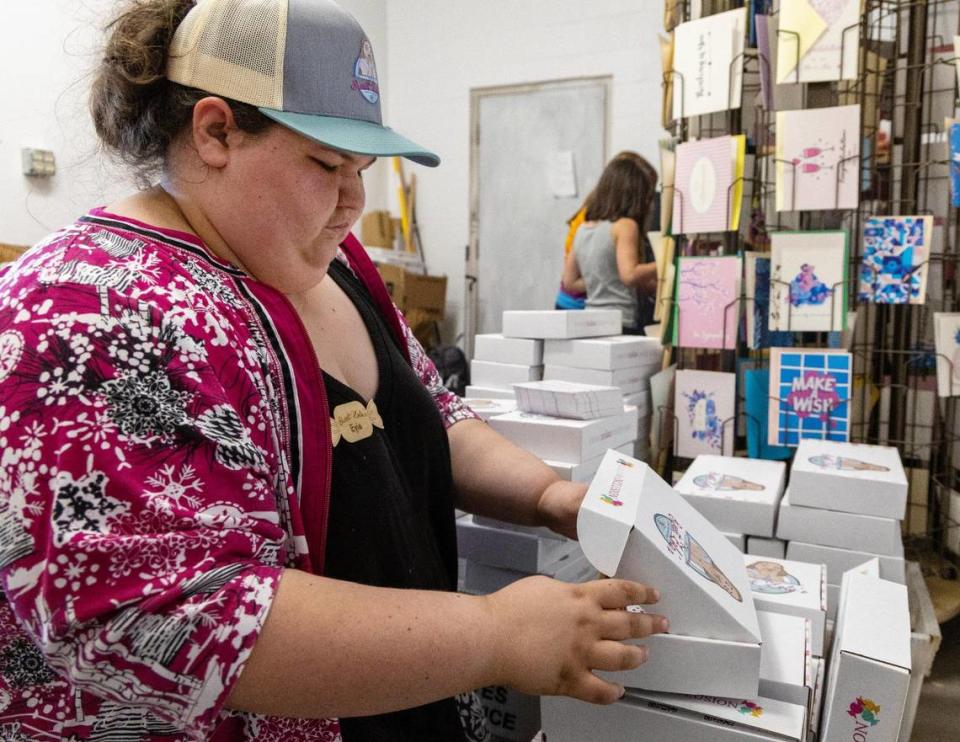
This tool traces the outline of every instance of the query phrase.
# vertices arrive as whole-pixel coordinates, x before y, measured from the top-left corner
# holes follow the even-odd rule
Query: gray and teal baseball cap
[[[371,43],[356,19],[331,0],[199,0],[180,24],[171,43],[167,69],[168,80],[258,107],[266,116],[299,133],[326,146],[351,153],[381,156],[401,156],[430,167],[438,166],[440,157],[383,125],[381,113],[381,92]]]

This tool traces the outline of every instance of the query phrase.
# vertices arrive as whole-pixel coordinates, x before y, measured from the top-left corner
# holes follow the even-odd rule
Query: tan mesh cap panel
[[[253,105],[271,108],[283,108],[283,57],[286,41],[288,0],[200,0],[179,26],[171,43],[167,75],[172,81]]]

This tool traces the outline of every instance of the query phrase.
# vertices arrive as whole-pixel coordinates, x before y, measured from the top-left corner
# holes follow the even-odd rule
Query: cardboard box
[[[593,478],[606,452],[588,461],[579,464],[545,459],[544,463],[549,467],[563,480],[576,482],[589,483]],[[613,448],[613,450],[632,456],[635,449],[635,442],[629,442]]]
[[[828,597],[826,575],[826,570],[822,564],[810,564],[754,555],[743,555],[755,605],[760,610],[801,617],[810,621],[811,633],[811,651],[814,656],[824,656],[825,646],[824,638]]]
[[[724,532],[723,534],[742,554],[746,549],[746,538],[743,534]]]
[[[784,559],[786,551],[786,542],[777,538],[766,538],[754,536],[747,537],[747,546],[746,553],[755,556],[771,557],[777,559]]]
[[[811,663],[814,682],[814,687],[811,704],[809,711],[810,723],[809,729],[815,735],[820,726],[825,686],[825,673],[827,660],[817,657],[811,657]]]
[[[834,442],[807,439],[800,442],[791,470],[790,488],[792,505],[861,514],[900,520],[905,518],[908,484],[897,448]]]
[[[874,554],[790,540],[787,547],[787,558],[791,560],[826,565],[828,583],[833,584],[844,572],[878,556]],[[881,578],[901,584],[905,584],[905,559],[901,556],[879,556],[880,574]]]
[[[542,697],[541,702],[541,719],[548,742],[801,742],[805,739],[806,714],[803,708],[771,699],[757,698],[751,701],[723,697],[691,696],[628,691],[624,698],[611,706],[600,706],[562,697]]]
[[[619,388],[611,386],[601,386],[553,380],[513,384],[518,406],[522,411],[551,416],[578,419],[594,419],[614,415],[624,407],[623,395]]]
[[[761,655],[760,684],[759,692],[761,696],[801,706],[805,708],[810,704],[813,686],[810,622],[807,618],[759,610],[757,614],[763,640]]]
[[[482,398],[505,399],[514,400],[515,396],[512,387],[506,388],[487,387],[479,385],[468,385],[465,389],[465,397],[474,398]]]
[[[492,417],[513,412],[518,408],[515,399],[479,398],[464,397],[463,400],[481,419],[488,420]]]
[[[539,366],[527,366],[512,364],[505,364],[487,361],[472,360],[470,364],[471,368],[471,381],[481,386],[491,387],[510,388],[515,383],[537,380],[542,379],[543,368]]]
[[[583,309],[574,311],[568,310],[515,310],[503,312],[503,336],[513,337],[545,339],[595,337],[617,335],[622,332],[622,313],[618,310]]]
[[[544,379],[552,379],[579,383],[618,387],[624,395],[628,395],[649,390],[649,377],[659,369],[659,363],[654,366],[638,366],[623,368],[615,370],[601,370],[552,365],[544,365]]]
[[[579,463],[598,457],[606,450],[633,441],[636,434],[637,422],[636,408],[626,406],[622,414],[595,420],[575,420],[536,415],[519,411],[491,418],[489,423],[493,428],[520,447],[543,459]]]
[[[544,341],[539,339],[519,338],[509,338],[499,334],[477,334],[474,339],[474,360],[491,361],[501,363],[531,366],[539,366],[543,364],[543,355]]]
[[[906,587],[881,579],[853,573],[844,576],[841,592],[841,605],[831,661],[828,670],[821,739],[828,740],[862,739],[871,742],[897,742],[911,674],[910,637],[910,619]]]
[[[414,273],[399,266],[381,262],[377,267],[393,301],[402,311],[407,312],[413,309],[430,310],[440,315],[436,318],[442,320],[445,308],[447,276],[433,276]]]
[[[489,686],[476,691],[482,707],[489,731],[493,737],[492,742],[503,740],[511,742],[529,742],[541,728],[540,702],[538,697],[523,694],[511,688],[500,686]]]
[[[577,541],[565,539],[541,538],[534,534],[489,527],[477,524],[470,515],[456,521],[458,555],[466,560],[531,574],[538,573],[546,567],[565,556],[579,551]]]
[[[607,370],[614,370],[634,366],[643,366],[661,363],[663,348],[658,338],[628,335],[617,336],[589,339],[546,340],[544,344],[544,363],[563,366]]]
[[[795,505],[789,491],[781,501],[777,531],[778,537],[788,541],[793,540],[892,556],[903,556],[903,548],[900,521],[876,516],[806,507]]]
[[[911,660],[912,666],[910,683],[900,733],[899,742],[909,742],[912,733],[924,678],[930,674],[934,660],[942,639],[941,632],[931,599],[918,564],[914,562],[908,562],[906,572],[911,622]]]
[[[393,221],[388,211],[377,210],[364,214],[361,220],[361,240],[364,246],[371,246],[389,248],[393,247],[395,235]]]
[[[782,495],[786,474],[786,465],[780,462],[711,455],[698,455],[674,488],[713,524],[723,531],[741,532],[748,535],[773,536],[778,503]]]

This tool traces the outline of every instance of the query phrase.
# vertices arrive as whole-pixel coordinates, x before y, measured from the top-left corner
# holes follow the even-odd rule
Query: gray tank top
[[[634,289],[623,284],[619,276],[616,259],[616,248],[611,232],[612,222],[602,221],[590,226],[584,225],[577,230],[574,241],[573,250],[582,276],[586,286],[586,307],[593,309],[619,309],[622,313],[622,322],[624,327],[634,327],[636,319],[636,294]]]

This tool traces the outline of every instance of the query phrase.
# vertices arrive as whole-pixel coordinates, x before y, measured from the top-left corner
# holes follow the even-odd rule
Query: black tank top
[[[335,259],[328,272],[359,311],[372,341],[379,369],[379,386],[373,400],[383,426],[371,425],[369,437],[351,442],[342,437],[334,447],[325,576],[373,586],[451,591],[456,589],[457,561],[454,506],[449,447],[445,428],[431,395],[421,383],[400,348],[398,340],[380,316],[367,290],[346,266]],[[377,716],[340,719],[344,742],[463,742],[466,738],[460,719],[460,703],[454,698],[416,708]],[[368,401],[347,385],[324,373],[331,418],[341,404],[368,409]]]

